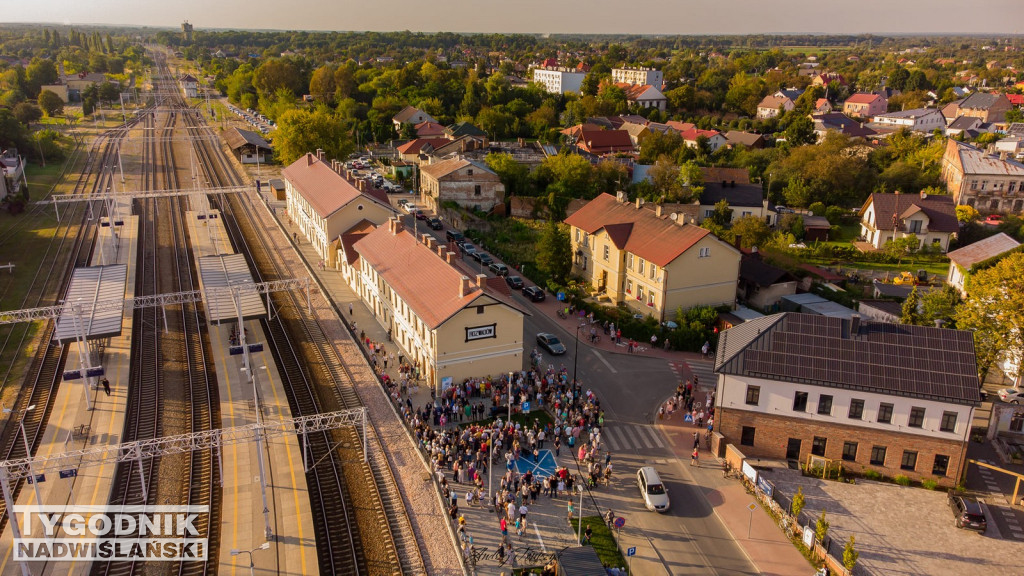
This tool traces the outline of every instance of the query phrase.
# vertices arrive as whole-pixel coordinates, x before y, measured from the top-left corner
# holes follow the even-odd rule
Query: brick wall
[[[814,436],[827,438],[825,458],[841,460],[845,441],[858,442],[856,461],[841,461],[845,469],[858,474],[870,468],[890,478],[900,473],[914,480],[933,479],[943,486],[954,486],[960,476],[966,454],[966,443],[932,438],[924,436],[831,423],[820,423],[720,407],[716,411],[716,427],[729,443],[735,444],[747,457],[758,458],[785,459],[789,438],[801,439],[799,462],[804,463],[810,454]],[[931,473],[936,453],[950,457],[946,476],[939,478]],[[915,471],[900,468],[904,449],[918,452]],[[886,446],[885,466],[869,464],[873,446]],[[743,426],[755,428],[754,446],[740,445]]]

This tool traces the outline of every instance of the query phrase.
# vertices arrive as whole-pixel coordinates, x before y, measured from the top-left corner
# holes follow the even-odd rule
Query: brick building
[[[952,196],[956,205],[970,205],[984,213],[992,212],[1001,213],[1009,212],[1018,213],[1024,210],[1024,165],[1011,159],[989,154],[969,144],[959,142],[949,138],[942,161],[941,178],[946,185],[947,190]]]
[[[427,208],[436,212],[445,201],[453,201],[466,208],[487,211],[504,200],[504,187],[496,173],[483,164],[459,157],[421,166],[421,200]]]
[[[745,456],[789,460],[820,465],[825,458],[841,463],[845,469],[859,474],[870,468],[890,478],[902,474],[914,480],[933,479],[943,486],[954,486],[963,474],[971,422],[980,397],[972,335],[965,331],[906,325],[860,322],[859,316],[849,319],[794,313],[783,313],[752,320],[725,331],[721,336],[715,366],[718,376],[715,425],[729,443],[737,444]]]

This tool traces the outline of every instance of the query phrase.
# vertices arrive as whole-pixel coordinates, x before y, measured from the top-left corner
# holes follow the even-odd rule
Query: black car
[[[553,355],[561,355],[566,353],[566,348],[554,334],[546,333],[539,333],[536,338],[539,345]]]
[[[454,242],[461,247],[461,244],[465,239],[462,233],[455,230],[448,230],[446,233],[446,237],[447,241]]]
[[[987,521],[981,504],[975,499],[950,492],[948,498],[949,504],[954,514],[956,527],[974,530],[981,532],[985,532],[987,528]]]
[[[441,221],[437,218],[432,218],[427,221],[428,227],[434,230],[442,230],[444,227]]]
[[[517,276],[506,276],[505,280],[511,290],[518,290],[522,289],[524,285],[521,277]]]
[[[545,295],[542,289],[538,287],[534,286],[523,288],[522,292],[524,296],[528,298],[534,302],[541,302],[545,300]]]
[[[490,255],[486,253],[478,253],[473,256],[484,266],[490,266],[494,261]]]

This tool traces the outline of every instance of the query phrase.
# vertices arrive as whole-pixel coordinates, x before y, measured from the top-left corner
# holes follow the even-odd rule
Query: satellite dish
[[[670,219],[674,221],[676,221],[678,218],[678,213],[671,213],[669,216]]]

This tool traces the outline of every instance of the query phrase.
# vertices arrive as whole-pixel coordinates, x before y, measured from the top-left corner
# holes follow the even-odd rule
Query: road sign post
[[[635,556],[636,551],[636,547],[629,547],[627,550],[627,559],[628,557],[627,572],[632,575],[631,565],[632,557]]]
[[[752,520],[753,512],[757,509],[757,505],[755,502],[751,502],[747,507],[750,512],[748,522],[748,540],[751,536],[751,532]]]

